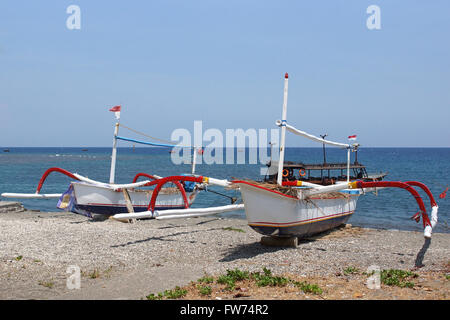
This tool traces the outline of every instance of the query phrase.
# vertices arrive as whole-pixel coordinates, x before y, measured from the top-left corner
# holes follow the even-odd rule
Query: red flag
[[[112,107],[114,108],[109,109],[109,111],[116,112],[120,112],[121,110],[121,106],[119,105],[117,106]]]
[[[421,212],[417,212],[416,214],[411,217],[411,219],[416,221],[417,222],[421,221],[420,220],[420,216]]]
[[[355,135],[348,136],[348,139],[351,140],[356,140],[357,135],[356,137],[356,135]]]
[[[444,199],[446,196],[447,190],[448,192],[449,187],[447,187],[439,196],[440,199]]]

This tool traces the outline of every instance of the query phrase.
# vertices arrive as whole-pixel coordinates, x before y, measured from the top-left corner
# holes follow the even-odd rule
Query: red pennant
[[[120,112],[121,110],[121,106],[119,105],[117,106],[112,107],[114,108],[109,109],[109,111],[116,112]]]
[[[421,212],[418,212],[410,218],[413,220],[414,220],[418,223],[420,220],[420,216]]]
[[[444,199],[446,196],[447,190],[448,192],[449,187],[447,187],[439,196],[440,199]]]

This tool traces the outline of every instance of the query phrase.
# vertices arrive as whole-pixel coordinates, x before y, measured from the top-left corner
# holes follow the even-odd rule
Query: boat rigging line
[[[157,138],[146,134],[131,128],[121,123],[119,123],[119,126],[129,130],[135,133],[146,137],[151,139],[159,141],[165,143],[169,144],[173,144],[173,142],[168,140]]]
[[[211,192],[222,196],[230,199],[231,203],[231,204],[235,204],[237,200],[237,197],[232,197],[228,195],[212,190],[208,189],[206,185],[205,185],[203,189],[204,190],[208,192]]]

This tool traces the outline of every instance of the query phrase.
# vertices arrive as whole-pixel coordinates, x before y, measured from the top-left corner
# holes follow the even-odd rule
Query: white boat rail
[[[311,140],[319,143],[323,143],[329,145],[342,148],[349,148],[353,147],[349,144],[336,142],[324,139],[318,137],[298,129],[293,126],[286,123],[286,129],[291,132],[297,135],[302,136]],[[276,120],[276,125],[280,127],[281,127],[282,123],[281,120]]]

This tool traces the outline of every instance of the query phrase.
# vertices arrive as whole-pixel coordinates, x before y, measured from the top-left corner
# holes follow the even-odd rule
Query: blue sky
[[[391,146],[414,147],[450,146],[449,122],[450,116],[450,1],[362,1],[130,1],[17,1],[5,0],[0,3],[0,146],[111,146],[114,119],[108,108],[118,104],[123,105],[122,120],[124,124],[153,136],[168,139],[175,128],[193,129],[193,120],[203,120],[203,129],[212,128],[275,128],[274,121],[281,117],[284,72],[290,72],[288,122],[303,130],[316,134],[328,133],[330,139],[345,142],[348,135],[357,134],[361,145],[372,147]],[[66,29],[67,8],[72,3],[81,8],[81,30]],[[367,7],[374,4],[381,8],[381,30],[370,30],[366,27]],[[312,146],[303,140],[288,134],[287,146]]]

